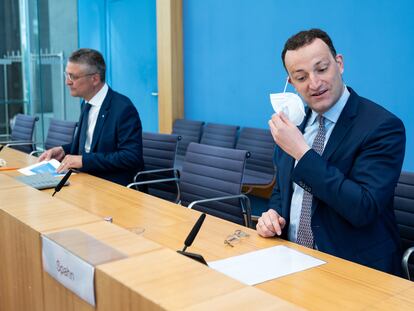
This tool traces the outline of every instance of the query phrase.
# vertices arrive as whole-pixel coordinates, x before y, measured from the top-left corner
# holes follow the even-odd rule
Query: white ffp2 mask
[[[283,112],[289,119],[293,123],[297,126],[301,124],[305,116],[304,105],[301,99],[297,94],[289,92],[285,92],[279,93],[270,94],[270,100],[273,108],[276,113]]]

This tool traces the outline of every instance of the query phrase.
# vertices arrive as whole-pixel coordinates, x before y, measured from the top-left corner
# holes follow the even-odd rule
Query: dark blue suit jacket
[[[123,185],[133,182],[134,175],[144,167],[142,144],[142,129],[140,117],[135,107],[127,97],[116,92],[109,88],[108,92],[100,109],[93,135],[90,153],[84,153],[82,158],[83,164],[82,171],[114,182]],[[79,131],[77,131],[72,144],[62,146],[66,154],[77,154],[79,146]],[[79,120],[79,127],[81,129],[82,113]]]
[[[276,183],[269,206],[286,219],[287,224],[282,233],[286,238],[290,217],[290,206],[293,192],[292,181],[313,194],[311,226],[317,248],[321,251],[377,269],[398,275],[400,271],[400,241],[393,209],[394,189],[400,174],[405,151],[405,130],[402,121],[383,108],[372,102],[358,95],[349,87],[350,95],[321,157],[315,151],[309,150],[294,167],[294,159],[279,148],[276,149],[275,160],[278,169]],[[307,117],[299,128],[303,131]],[[307,116],[311,115],[309,110]]]

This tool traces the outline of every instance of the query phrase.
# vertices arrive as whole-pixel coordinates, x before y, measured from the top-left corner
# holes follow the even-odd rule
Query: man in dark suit
[[[278,168],[276,184],[269,205],[270,209],[259,218],[256,231],[263,237],[281,236],[308,247],[390,273],[400,274],[400,243],[393,208],[394,189],[400,174],[405,151],[405,128],[397,117],[373,102],[361,97],[343,83],[342,76],[344,65],[342,55],[337,54],[329,36],[320,29],[312,29],[295,35],[286,42],[282,55],[282,59],[289,76],[289,81],[296,89],[309,108],[305,119],[298,129],[283,113],[272,116],[269,125],[276,144],[275,162]]]
[[[84,98],[80,117],[78,130],[71,144],[53,148],[45,152],[40,156],[39,161],[54,158],[62,162],[56,171],[61,172],[71,169],[77,169],[122,185],[126,185],[132,181],[135,174],[144,167],[142,148],[142,127],[138,112],[130,100],[126,97],[112,90],[105,82],[106,65],[102,56],[99,52],[91,49],[80,49],[71,54],[66,69],[66,83],[70,90],[72,96]]]

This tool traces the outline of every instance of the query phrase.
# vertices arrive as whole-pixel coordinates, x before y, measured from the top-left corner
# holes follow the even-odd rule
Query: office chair
[[[249,188],[249,193],[253,188],[258,187],[265,188],[273,185],[275,178],[275,167],[273,159],[275,147],[275,143],[269,130],[256,128],[242,127],[236,146],[236,149],[248,150],[250,152],[250,156],[246,161],[246,166],[243,177],[242,183]]]
[[[236,143],[237,133],[239,126],[211,123],[205,125],[202,136],[200,142],[201,144],[205,144],[209,145],[222,147],[227,148],[234,148]]]
[[[35,124],[39,119],[37,116],[33,116],[21,114],[16,114],[14,124],[11,130],[11,135],[0,135],[0,144],[24,152],[29,153],[35,149],[35,144],[33,141],[33,136]]]
[[[241,193],[242,185],[241,183],[247,155],[247,151],[212,146],[194,143],[190,143],[185,157],[182,170],[179,178],[177,178],[179,189],[178,197],[181,199],[180,203],[188,208],[192,208],[229,221],[251,227],[251,213],[250,202],[247,196]],[[145,184],[145,182],[128,184],[128,187]]]
[[[414,172],[402,172],[401,174],[395,190],[394,201],[394,209],[404,253],[402,263],[403,272],[406,278],[410,280],[414,280],[414,256],[410,256],[414,253]]]
[[[178,178],[178,170],[174,168],[175,157],[177,150],[177,145],[181,138],[181,136],[170,134],[164,134],[143,132],[143,153],[145,168],[145,170],[138,172],[134,178],[134,182],[157,180],[157,183],[146,183],[147,187],[146,192],[152,195],[171,201],[175,201],[177,196],[178,188],[177,182]],[[165,180],[161,184],[159,180]]]
[[[175,167],[180,170],[181,170],[185,154],[189,143],[194,142],[199,143],[200,141],[203,126],[205,122],[183,119],[176,119],[173,125],[172,135],[173,134],[181,136],[181,140],[178,144],[178,147],[176,156]]]
[[[77,122],[72,121],[60,120],[52,118],[50,121],[50,123],[46,139],[44,145],[44,151],[54,147],[63,145],[71,143],[73,139],[77,125]],[[36,155],[43,152],[42,150],[35,150],[30,153],[30,155]]]

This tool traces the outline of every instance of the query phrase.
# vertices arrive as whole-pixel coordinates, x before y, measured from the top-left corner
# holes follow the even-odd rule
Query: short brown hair
[[[336,57],[336,50],[329,35],[325,32],[323,30],[314,28],[314,29],[307,30],[301,31],[288,39],[285,44],[281,55],[283,64],[286,70],[285,59],[285,55],[288,50],[296,50],[307,45],[312,43],[317,38],[322,40],[329,48],[334,58]]]
[[[105,82],[106,66],[104,59],[101,53],[96,50],[84,48],[77,50],[72,53],[69,58],[69,62],[80,64],[85,64],[92,68],[94,72],[98,73],[102,82]]]

